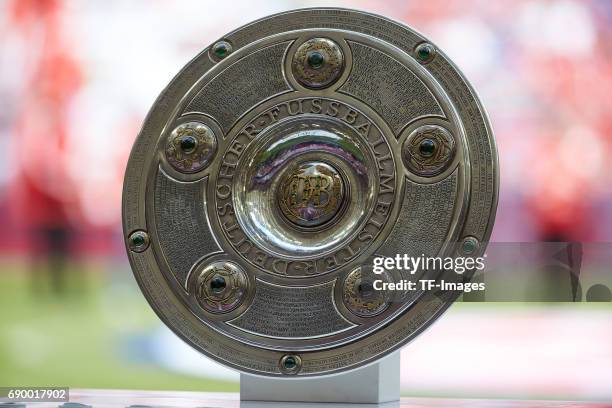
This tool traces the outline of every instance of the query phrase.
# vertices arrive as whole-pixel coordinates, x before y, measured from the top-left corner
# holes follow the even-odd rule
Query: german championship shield
[[[498,192],[497,152],[486,114],[472,87],[441,49],[410,28],[374,14],[340,9],[307,9],[282,13],[250,23],[217,40],[183,68],[156,100],[133,147],[125,178],[123,201],[123,225],[131,266],[144,295],[161,319],[183,340],[211,358],[247,373],[269,376],[312,376],[345,371],[372,362],[404,345],[435,320],[457,296],[456,292],[407,291],[393,296],[372,287],[372,259],[406,254],[417,257],[482,255],[493,224]],[[441,273],[433,270],[412,276],[389,270],[375,276],[379,280],[392,282]]]

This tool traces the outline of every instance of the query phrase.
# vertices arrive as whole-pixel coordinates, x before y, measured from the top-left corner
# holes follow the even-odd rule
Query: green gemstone
[[[141,246],[145,244],[145,237],[141,234],[134,234],[131,239],[132,245],[137,246]]]
[[[418,59],[422,61],[428,61],[431,57],[433,53],[434,49],[433,48],[430,44],[422,44],[417,47],[416,52]]]
[[[476,248],[476,243],[472,240],[465,240],[463,244],[463,252],[467,254],[470,254],[474,252]]]
[[[372,282],[368,281],[363,281],[359,283],[358,288],[359,293],[364,297],[367,297],[373,294],[373,290],[374,290]]]
[[[226,287],[226,281],[224,277],[220,276],[216,276],[211,279],[210,284],[211,290],[216,293],[219,293],[223,291]]]
[[[224,42],[220,42],[216,44],[215,45],[213,49],[214,54],[219,58],[223,58],[227,56],[229,53],[231,49],[228,43]]]
[[[181,138],[180,143],[181,150],[186,153],[190,153],[191,152],[195,149],[197,144],[197,140],[192,136],[185,136]]]
[[[436,147],[435,143],[433,140],[429,139],[425,139],[420,143],[419,147],[419,151],[422,156],[429,157],[433,155],[435,151]]]
[[[297,365],[297,361],[294,356],[289,356],[285,358],[283,362],[283,365],[285,368],[290,370],[295,368]]]
[[[318,51],[313,51],[308,54],[307,58],[307,62],[310,67],[314,69],[317,69],[323,66],[325,60],[323,55]]]

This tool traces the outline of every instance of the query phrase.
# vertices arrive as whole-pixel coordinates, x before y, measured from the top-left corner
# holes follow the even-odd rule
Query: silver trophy
[[[143,293],[162,321],[187,343],[214,360],[241,371],[254,381],[272,381],[261,377],[305,379],[369,366],[402,347],[432,323],[455,299],[458,293],[417,291],[394,297],[371,289],[372,257],[405,254],[416,256],[457,256],[482,254],[492,228],[498,197],[498,170],[496,146],[486,112],[466,79],[442,51],[413,29],[380,16],[344,9],[323,8],[291,11],[265,18],[236,29],[204,50],[180,71],[155,102],[133,147],[125,177],[123,201],[123,225],[131,266]],[[379,275],[382,280],[419,279],[390,272]]]

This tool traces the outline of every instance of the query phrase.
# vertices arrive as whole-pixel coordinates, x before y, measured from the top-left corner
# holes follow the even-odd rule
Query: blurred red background
[[[195,17],[190,13],[197,3],[161,1],[147,2],[85,2],[54,0],[14,0],[1,3],[0,48],[0,94],[3,108],[0,114],[0,207],[0,253],[8,254],[34,253],[45,245],[45,236],[57,237],[73,251],[108,255],[121,254],[120,211],[122,176],[131,145],[150,104],[176,71],[205,46],[230,29],[278,8],[307,5],[296,1],[265,2],[259,8],[242,1],[243,13],[224,13],[223,18]],[[500,153],[501,197],[493,241],[571,240],[608,241],[612,238],[612,188],[610,155],[612,147],[612,3],[604,1],[436,1],[351,2],[350,7],[363,8],[406,22],[431,38],[456,62],[476,88],[490,114]]]

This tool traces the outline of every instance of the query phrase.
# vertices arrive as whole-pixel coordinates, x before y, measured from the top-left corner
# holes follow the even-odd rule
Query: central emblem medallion
[[[279,193],[280,197],[279,201],[282,213],[290,222],[303,227],[317,227],[323,225],[335,217],[339,212],[344,202],[345,191],[343,179],[338,171],[332,166],[322,162],[308,162],[300,165],[288,175],[284,179],[281,184]]]

